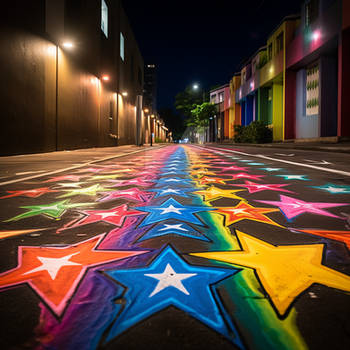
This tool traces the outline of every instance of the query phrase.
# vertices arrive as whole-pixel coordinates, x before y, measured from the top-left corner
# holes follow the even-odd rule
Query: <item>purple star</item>
[[[280,195],[280,201],[269,201],[255,200],[258,202],[273,205],[278,207],[286,217],[289,221],[290,220],[299,215],[305,213],[310,213],[332,217],[341,219],[341,217],[337,216],[326,211],[321,209],[325,208],[329,208],[348,205],[347,203],[335,203],[313,202],[306,202],[296,198],[290,197],[284,195]]]

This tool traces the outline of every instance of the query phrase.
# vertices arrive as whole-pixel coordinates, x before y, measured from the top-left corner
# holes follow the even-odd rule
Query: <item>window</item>
[[[271,60],[272,58],[272,43],[270,43],[268,47],[268,60]]]
[[[108,8],[105,2],[105,0],[101,0],[101,28],[106,37],[108,38]]]
[[[277,36],[276,41],[277,53],[281,51],[282,49],[283,51],[283,43],[284,45],[283,39],[283,35],[284,33],[282,32]]]
[[[318,15],[318,0],[310,0],[305,6],[305,24],[306,28],[308,26],[317,19]]]
[[[222,93],[219,93],[219,102],[223,102],[224,100],[224,92],[220,92]]]
[[[142,84],[142,71],[140,67],[138,69],[138,80],[140,87]]]
[[[122,33],[120,31],[120,56],[123,61],[124,61],[125,57],[125,53],[124,52],[125,48],[124,37]]]
[[[216,94],[212,94],[214,95],[211,95],[211,103],[216,103]]]
[[[306,92],[306,116],[318,115],[319,111],[319,68],[318,63],[306,70],[305,88]]]

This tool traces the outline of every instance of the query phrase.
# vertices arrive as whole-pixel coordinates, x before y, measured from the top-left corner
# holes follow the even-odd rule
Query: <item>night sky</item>
[[[174,97],[177,93],[184,90],[186,86],[195,82],[199,83],[204,89],[208,90],[214,85],[228,83],[243,61],[248,58],[260,47],[266,44],[267,37],[279,24],[285,16],[299,13],[302,0],[279,1],[273,0],[247,0],[243,1],[229,0],[214,0],[209,6],[207,1],[180,0],[174,1],[157,1],[123,0],[123,5],[129,19],[146,64],[155,63],[158,68],[158,109],[165,107],[173,107]]]

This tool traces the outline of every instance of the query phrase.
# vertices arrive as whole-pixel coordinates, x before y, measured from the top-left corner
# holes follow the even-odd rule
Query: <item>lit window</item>
[[[104,0],[101,0],[101,28],[106,37],[108,37],[108,8]]]
[[[122,33],[120,31],[120,56],[123,61],[124,61],[125,57],[124,54],[124,37]]]
[[[219,95],[219,102],[223,102],[224,100],[224,94],[222,91]]]

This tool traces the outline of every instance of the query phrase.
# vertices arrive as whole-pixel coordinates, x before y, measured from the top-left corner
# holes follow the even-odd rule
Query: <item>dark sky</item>
[[[250,56],[261,46],[265,45],[267,37],[278,25],[286,15],[300,13],[301,0],[244,0],[240,1],[230,0],[195,1],[147,0],[123,0],[123,4],[146,63],[155,63],[158,67],[158,108],[167,107],[173,107],[174,96],[188,85],[197,82],[208,91],[213,85],[228,83],[232,76],[239,68],[241,62]]]

